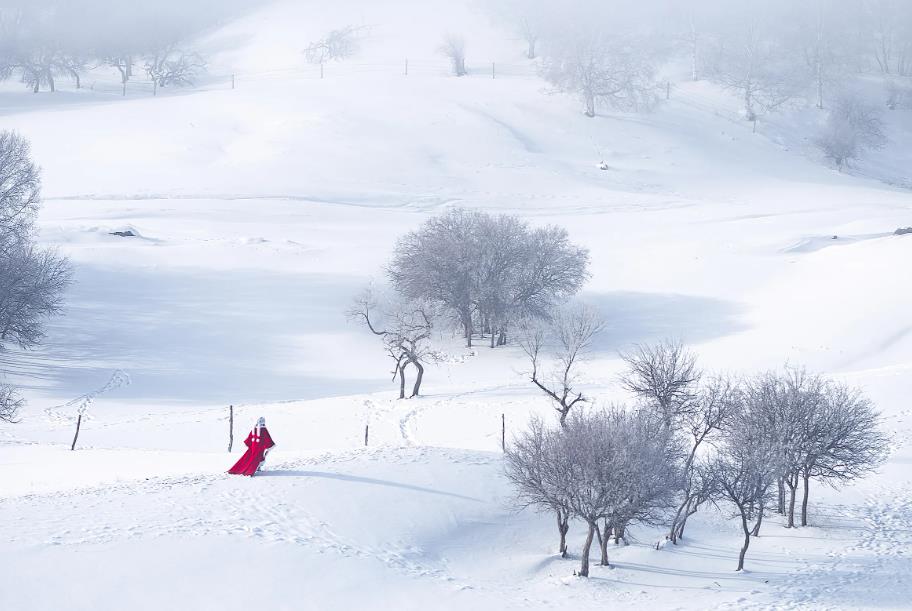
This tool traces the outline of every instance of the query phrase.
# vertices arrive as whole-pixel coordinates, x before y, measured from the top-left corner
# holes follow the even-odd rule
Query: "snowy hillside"
[[[64,316],[53,320],[40,350],[4,356],[5,370],[29,400],[17,425],[0,424],[0,547],[9,588],[0,590],[1,609],[240,609],[262,604],[271,608],[534,609],[542,608],[821,609],[908,607],[912,516],[912,407],[912,287],[908,281],[912,237],[892,233],[912,223],[907,167],[871,161],[852,175],[829,169],[805,146],[810,133],[797,112],[753,126],[733,119],[737,103],[713,85],[681,82],[653,113],[584,117],[575,98],[551,92],[513,35],[497,26],[479,3],[405,0],[324,4],[283,0],[241,17],[200,42],[212,57],[206,84],[153,96],[137,87],[121,99],[103,69],[94,74],[98,87],[32,95],[6,83],[0,93],[4,126],[28,138],[45,180],[40,239],[70,257],[76,271]],[[585,531],[574,525],[567,561],[555,554],[553,516],[519,510],[503,472],[501,423],[509,440],[535,413],[553,419],[551,404],[529,383],[520,349],[446,345],[446,359],[427,370],[423,397],[399,402],[379,341],[343,315],[353,297],[372,280],[380,282],[397,237],[453,205],[512,212],[536,225],[558,224],[590,252],[592,277],[583,294],[608,320],[583,380],[599,405],[630,399],[618,385],[618,351],[635,343],[673,337],[689,343],[707,370],[750,373],[792,362],[861,387],[883,413],[894,452],[877,474],[839,492],[816,487],[809,528],[785,530],[776,515],[751,548],[748,572],[734,573],[741,531],[726,508],[700,510],[681,545],[654,549],[663,529],[634,527],[630,546],[609,549],[613,568],[595,567],[589,581],[573,577]],[[306,42],[345,24],[370,26],[359,55],[327,66],[324,79],[300,54]],[[239,440],[262,415],[278,444],[257,478],[234,478],[225,473],[243,449]],[[70,453],[76,413],[60,405],[104,385],[114,370],[126,370],[133,383],[100,396],[82,424],[78,449]],[[437,49],[446,32],[467,32],[469,76],[453,79]],[[234,405],[235,441],[228,455],[228,405]]]

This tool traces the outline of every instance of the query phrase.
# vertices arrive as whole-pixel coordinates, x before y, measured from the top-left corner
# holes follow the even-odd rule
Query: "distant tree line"
[[[554,513],[558,528],[560,553],[566,557],[570,520],[578,520],[587,528],[578,575],[588,576],[591,544],[599,541],[602,565],[608,565],[607,541],[622,542],[631,524],[665,525],[669,542],[676,543],[684,536],[687,520],[708,502],[731,507],[745,534],[736,569],[742,570],[752,537],[758,536],[765,516],[782,513],[786,528],[798,526],[796,502],[801,487],[800,526],[807,526],[811,481],[837,486],[864,476],[884,461],[889,442],[880,430],[880,418],[873,406],[858,390],[800,369],[789,368],[740,379],[728,375],[706,376],[697,369],[695,356],[679,344],[666,342],[639,347],[621,356],[628,366],[621,383],[639,399],[633,408],[614,406],[573,411],[553,427],[535,418],[506,451],[506,474],[516,489],[521,504]]]
[[[238,1],[195,0],[191,3],[171,0],[0,0],[0,78],[15,77],[36,93],[42,90],[56,91],[58,78],[70,78],[78,89],[83,86],[83,78],[88,70],[106,66],[118,74],[125,93],[127,84],[138,72],[143,71],[157,88],[187,84],[206,66],[203,58],[191,48],[191,39],[234,12],[240,5]]]
[[[884,140],[878,115],[880,108],[912,107],[912,3],[905,0],[774,0],[748,4],[716,0],[646,0],[635,3],[608,1],[499,0],[493,4],[497,14],[524,42],[526,56],[540,59],[542,73],[555,90],[579,96],[587,116],[594,117],[600,107],[624,111],[648,110],[669,92],[667,84],[658,82],[658,67],[686,62],[689,79],[713,81],[734,93],[741,101],[743,116],[749,121],[792,103],[806,103],[829,112],[817,143],[824,155],[841,168],[868,149],[882,147]],[[883,84],[883,94],[873,102],[860,95],[852,81],[874,76]]]

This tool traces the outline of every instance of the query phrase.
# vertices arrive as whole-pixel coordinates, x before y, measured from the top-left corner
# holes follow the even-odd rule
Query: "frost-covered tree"
[[[680,415],[680,427],[689,449],[681,469],[681,483],[678,506],[669,528],[667,539],[676,544],[683,535],[687,520],[698,510],[701,505],[718,493],[718,485],[711,467],[711,462],[707,457],[707,445],[712,443],[726,427],[730,418],[741,402],[743,393],[740,381],[720,374],[705,381],[691,399],[689,408]]]
[[[206,66],[206,62],[198,53],[185,51],[172,47],[168,47],[158,50],[145,58],[144,65],[145,71],[153,83],[155,93],[160,88],[171,86],[178,87],[192,85],[195,79]]]
[[[451,33],[446,35],[438,50],[440,54],[447,58],[450,62],[453,75],[459,77],[467,75],[466,62],[466,44],[463,36]]]
[[[648,50],[635,34],[616,31],[608,31],[600,27],[592,26],[566,30],[554,36],[543,55],[543,76],[557,91],[577,95],[583,101],[586,116],[594,118],[599,105],[622,111],[638,111],[650,109],[658,99],[654,64]]]
[[[508,447],[505,454],[506,476],[516,489],[518,501],[522,507],[531,507],[555,513],[559,537],[559,552],[563,558],[567,556],[567,538],[570,516],[569,494],[574,474],[574,466],[569,461],[569,454],[561,429],[545,426],[541,420],[533,418],[530,422],[527,430],[520,433]]]
[[[745,11],[733,5],[720,24],[720,30],[715,38],[708,73],[711,79],[737,94],[742,99],[744,116],[748,121],[754,121],[760,112],[767,112],[775,110],[798,96],[802,88],[802,70],[786,42],[784,33],[778,22],[779,16],[768,6],[755,6],[753,11]]]
[[[841,170],[868,151],[883,148],[887,142],[880,109],[866,102],[859,94],[847,93],[837,98],[816,141],[818,147],[826,158],[830,160]]]
[[[532,228],[517,218],[505,215],[492,215],[479,211],[455,209],[427,221],[419,229],[404,236],[398,241],[388,271],[393,288],[406,300],[424,300],[439,304],[456,320],[470,346],[477,331],[490,334],[492,346],[506,343],[508,329],[522,318],[543,318],[552,308],[565,302],[578,291],[588,277],[588,252],[570,243],[567,231],[557,227]]]
[[[360,40],[363,33],[363,27],[350,25],[329,32],[322,38],[309,44],[304,50],[305,59],[310,63],[319,65],[321,78],[324,74],[324,65],[331,61],[339,61],[350,58],[357,53],[360,46]]]
[[[811,479],[818,479],[834,487],[863,477],[883,463],[889,452],[889,441],[881,429],[881,417],[873,405],[859,390],[834,381],[827,381],[821,391],[823,401],[814,426],[815,436],[802,452],[800,472],[804,486],[801,515],[801,525],[806,526],[808,522],[808,500]]]
[[[63,300],[63,294],[71,279],[69,262],[52,251],[39,249],[34,242],[34,220],[40,204],[40,172],[31,159],[29,143],[14,132],[0,132],[0,352],[15,347],[23,350],[37,346],[44,337],[44,323],[48,317],[59,314]],[[4,385],[0,388],[0,419],[12,422],[21,403],[12,388]]]
[[[375,335],[381,338],[387,354],[395,364],[392,374],[394,381],[398,376],[400,387],[399,399],[405,399],[406,371],[409,366],[417,370],[410,397],[411,399],[419,395],[425,371],[425,365],[438,359],[438,353],[433,350],[431,343],[435,321],[438,317],[435,306],[429,302],[411,301],[395,301],[382,306],[372,290],[368,289],[355,299],[354,303],[347,313],[349,318],[363,324]]]
[[[912,4],[904,0],[862,0],[859,23],[862,32],[862,36],[879,72],[885,75],[912,76]]]
[[[587,524],[587,536],[583,544],[579,576],[589,576],[589,558],[592,542],[598,534],[601,550],[601,564],[608,566],[607,543],[611,532],[621,532],[631,522],[653,523],[673,504],[674,483],[679,476],[677,472],[679,453],[666,426],[644,411],[628,411],[619,406],[590,412],[574,412],[560,433],[565,445],[566,460],[572,467],[572,476],[569,482],[568,499],[571,515]]]
[[[763,414],[754,412],[747,404],[743,404],[734,415],[725,436],[725,442],[712,461],[712,476],[717,487],[717,499],[730,503],[736,510],[735,514],[740,521],[744,538],[736,570],[743,571],[746,554],[752,537],[758,532],[766,511],[773,499],[771,492],[781,471],[779,461],[780,449],[765,429]]]
[[[559,416],[560,426],[566,426],[566,420],[574,406],[589,401],[579,389],[578,369],[587,356],[596,337],[604,327],[604,322],[597,311],[588,306],[576,305],[557,310],[548,320],[527,321],[521,326],[519,343],[527,356],[530,366],[529,376],[532,383],[551,400]]]
[[[621,383],[623,387],[641,399],[655,406],[667,425],[671,427],[675,420],[692,409],[694,401],[698,397],[697,388],[702,373],[697,366],[695,355],[679,342],[667,340],[654,344],[636,345],[630,350],[619,354],[628,367],[621,377]]]

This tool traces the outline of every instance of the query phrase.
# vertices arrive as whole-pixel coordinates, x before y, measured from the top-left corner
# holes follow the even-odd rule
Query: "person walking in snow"
[[[260,469],[261,465],[270,449],[275,446],[275,444],[266,426],[264,417],[260,417],[244,442],[248,449],[244,454],[229,471],[230,474],[237,474],[241,475],[252,476]]]

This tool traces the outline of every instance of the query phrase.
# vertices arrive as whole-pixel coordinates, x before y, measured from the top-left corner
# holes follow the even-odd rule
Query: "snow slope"
[[[67,253],[77,267],[66,316],[52,322],[42,350],[5,356],[5,368],[30,400],[19,424],[0,428],[0,556],[9,582],[26,586],[0,590],[2,609],[241,609],[256,599],[278,609],[375,608],[643,608],[900,608],[907,607],[912,481],[908,473],[912,380],[912,291],[907,280],[912,236],[892,236],[894,228],[912,224],[912,197],[907,190],[830,171],[803,151],[766,137],[716,111],[727,100],[709,86],[679,84],[672,99],[651,115],[581,117],[575,100],[549,93],[515,42],[469,3],[355,0],[331,8],[303,1],[273,3],[208,37],[214,74],[202,88],[149,97],[139,86],[125,100],[109,93],[102,73],[94,90],[33,95],[6,87],[0,94],[4,125],[29,137],[46,181],[41,240]],[[683,546],[654,550],[659,531],[634,528],[632,546],[611,550],[614,569],[597,568],[588,582],[571,576],[577,561],[555,558],[552,519],[515,508],[500,465],[501,415],[510,434],[549,405],[528,386],[517,350],[444,346],[449,358],[428,372],[423,399],[396,402],[385,359],[374,341],[342,315],[352,296],[382,271],[396,237],[452,204],[516,212],[534,223],[559,223],[591,251],[593,277],[584,297],[602,309],[610,322],[585,373],[588,392],[606,402],[625,398],[616,385],[617,350],[634,342],[675,336],[692,343],[707,368],[750,372],[791,361],[860,385],[883,411],[896,451],[879,474],[844,491],[814,490],[811,528],[786,531],[772,519],[749,553],[747,574],[732,573],[739,542],[737,525],[716,509],[699,514]],[[222,474],[238,455],[227,456],[227,404],[234,404],[238,437],[262,414],[279,443],[264,476],[248,480]],[[328,67],[323,81],[303,61],[299,48],[329,29],[351,23],[371,25],[360,56]],[[102,385],[117,368],[129,371],[134,384],[99,397],[82,429],[78,452],[69,452],[74,414],[54,407]],[[446,31],[469,31],[470,77],[450,79],[435,47]],[[583,537],[574,531],[569,539],[576,554]],[[109,235],[126,228],[138,237]],[[223,75],[237,74],[234,91]]]

